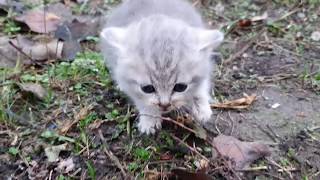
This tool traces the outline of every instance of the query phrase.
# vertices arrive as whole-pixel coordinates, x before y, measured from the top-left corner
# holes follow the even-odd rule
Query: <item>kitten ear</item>
[[[224,34],[221,32],[217,30],[204,30],[202,29],[197,31],[199,41],[197,42],[199,43],[198,46],[201,51],[204,50],[212,49],[216,49],[222,42],[224,38]]]
[[[120,49],[118,50],[122,50],[124,49],[124,45],[126,34],[126,30],[122,28],[110,27],[112,28],[106,28],[100,33],[100,37],[108,44],[109,44],[114,47]]]

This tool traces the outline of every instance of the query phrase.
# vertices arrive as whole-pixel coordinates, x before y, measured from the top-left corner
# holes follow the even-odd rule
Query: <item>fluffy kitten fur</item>
[[[101,33],[101,47],[108,66],[112,73],[113,78],[118,84],[119,88],[131,98],[140,112],[140,116],[138,127],[141,132],[147,134],[154,133],[156,129],[161,128],[161,114],[177,108],[184,107],[190,110],[197,121],[204,122],[209,120],[212,114],[209,103],[210,97],[210,78],[213,64],[210,61],[210,55],[213,49],[217,47],[223,40],[223,34],[216,30],[207,30],[198,12],[189,3],[182,0],[127,0],[110,14],[107,24]],[[150,84],[156,92],[146,93],[142,88]],[[187,88],[176,87],[179,83],[187,86]],[[174,91],[175,88],[182,92]]]

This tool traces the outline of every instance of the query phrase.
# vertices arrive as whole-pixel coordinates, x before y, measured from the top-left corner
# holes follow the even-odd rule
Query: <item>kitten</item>
[[[124,92],[132,99],[140,113],[138,128],[142,133],[153,134],[157,129],[161,128],[161,114],[182,107],[189,109],[193,114],[196,120],[203,123],[208,121],[212,114],[209,102],[210,98],[210,78],[213,64],[210,61],[210,54],[223,40],[223,34],[216,30],[208,30],[197,11],[189,3],[182,0],[127,0],[112,12],[108,19],[107,25],[101,33],[101,49],[114,79],[117,83],[119,88]]]

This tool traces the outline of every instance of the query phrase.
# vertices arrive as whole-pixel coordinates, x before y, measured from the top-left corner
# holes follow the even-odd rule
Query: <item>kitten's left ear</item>
[[[202,29],[197,31],[198,37],[198,46],[201,51],[204,50],[209,50],[216,49],[222,42],[224,38],[224,34],[221,32],[217,30],[204,30]]]
[[[116,48],[118,48],[118,50],[122,50],[124,49],[124,45],[126,34],[126,30],[122,28],[112,27],[108,28],[106,28],[100,33],[100,37],[107,43]]]

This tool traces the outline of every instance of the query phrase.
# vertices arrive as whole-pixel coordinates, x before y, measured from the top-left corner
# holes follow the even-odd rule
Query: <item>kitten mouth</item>
[[[165,113],[169,113],[175,109],[173,107],[169,107],[167,108],[160,108],[160,111],[165,114]]]

